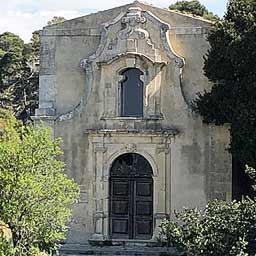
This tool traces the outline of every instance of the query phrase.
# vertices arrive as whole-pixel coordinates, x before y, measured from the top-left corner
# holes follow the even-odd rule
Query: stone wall
[[[61,24],[45,27],[41,34],[40,102],[35,119],[43,119],[48,126],[52,127],[54,136],[62,137],[64,154],[63,159],[66,163],[68,175],[76,180],[81,188],[80,200],[73,208],[73,214],[67,243],[87,243],[89,238],[108,239],[108,181],[111,162],[123,152],[136,152],[143,155],[151,164],[154,171],[154,223],[156,228],[160,220],[172,213],[174,209],[180,209],[185,206],[197,206],[202,207],[212,198],[231,199],[231,158],[227,151],[229,140],[228,127],[216,127],[203,124],[201,118],[192,112],[190,104],[198,92],[208,90],[211,86],[203,74],[203,57],[209,47],[206,38],[211,24],[203,20],[137,2],[131,4],[68,21]],[[119,110],[119,94],[120,78],[119,71],[127,67],[137,67],[145,74],[143,80],[146,86],[144,112],[144,118],[121,118]],[[115,36],[122,32],[122,18],[128,19],[133,15],[141,18],[133,32],[126,38]]]

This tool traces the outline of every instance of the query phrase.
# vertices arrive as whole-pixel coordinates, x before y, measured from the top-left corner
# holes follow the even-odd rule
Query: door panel
[[[127,235],[128,233],[128,219],[113,219],[113,231],[112,229],[113,234],[120,235]]]
[[[151,207],[152,209],[152,202],[148,202],[138,201],[136,203],[136,215],[139,216],[151,216],[152,212]]]
[[[150,182],[146,182],[138,181],[137,184],[137,191],[136,189],[137,194],[135,195],[140,196],[150,196],[151,198],[152,192],[152,185],[150,180]]]
[[[117,239],[121,238],[128,239],[129,237],[129,205],[130,205],[129,201],[130,187],[129,180],[120,179],[116,178],[112,178],[110,182],[111,198],[110,213],[111,217],[110,218],[110,230],[112,238],[116,238]]]
[[[142,220],[138,219],[135,224],[135,231],[136,237],[134,238],[141,239],[150,239],[151,237],[152,225],[152,221],[150,220]]]
[[[135,180],[134,206],[135,204],[134,215],[134,238],[139,239],[150,239],[152,235],[153,227],[152,228],[153,218],[153,186],[152,178],[139,178]]]
[[[128,215],[128,209],[129,205],[128,200],[124,200],[122,201],[118,200],[114,200],[113,202],[113,206],[112,211],[114,215]]]
[[[113,184],[113,196],[128,196],[129,190],[129,183],[127,181],[123,181],[115,180],[115,182]]]

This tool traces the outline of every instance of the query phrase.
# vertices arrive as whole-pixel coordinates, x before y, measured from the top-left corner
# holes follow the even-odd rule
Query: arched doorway
[[[153,231],[153,180],[152,175],[153,173],[152,168],[147,160],[141,155],[134,153],[127,153],[118,157],[113,164],[110,171],[110,203],[109,207],[110,219],[110,237],[113,239],[151,239]]]

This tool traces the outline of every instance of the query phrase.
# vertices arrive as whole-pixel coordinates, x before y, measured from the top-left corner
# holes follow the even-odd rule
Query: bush
[[[7,239],[2,235],[0,235],[0,256],[14,256],[15,251],[14,249],[11,241]]]
[[[256,238],[256,205],[255,200],[247,198],[239,202],[235,201],[231,202],[220,201],[216,200],[209,202],[204,210],[192,209],[185,209],[181,212],[175,214],[177,220],[165,220],[160,226],[160,239],[169,246],[174,246],[188,256],[233,256],[255,255],[256,251],[256,247],[254,245]]]

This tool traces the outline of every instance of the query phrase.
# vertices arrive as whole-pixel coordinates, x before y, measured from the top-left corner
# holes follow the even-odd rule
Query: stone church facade
[[[208,200],[215,198],[231,200],[231,158],[227,151],[229,140],[228,127],[217,127],[203,124],[201,118],[192,111],[191,103],[198,93],[210,89],[211,85],[203,74],[203,58],[209,46],[206,39],[211,23],[201,19],[137,2],[67,21],[60,24],[45,27],[41,32],[40,82],[39,107],[36,112],[35,120],[41,120],[52,129],[53,136],[63,138],[64,161],[67,167],[67,174],[80,185],[81,193],[79,201],[74,205],[67,243],[85,244],[90,240],[126,239],[145,240],[153,240],[157,237],[158,225],[163,219],[171,216],[174,209],[178,210],[185,206],[204,206]]]

